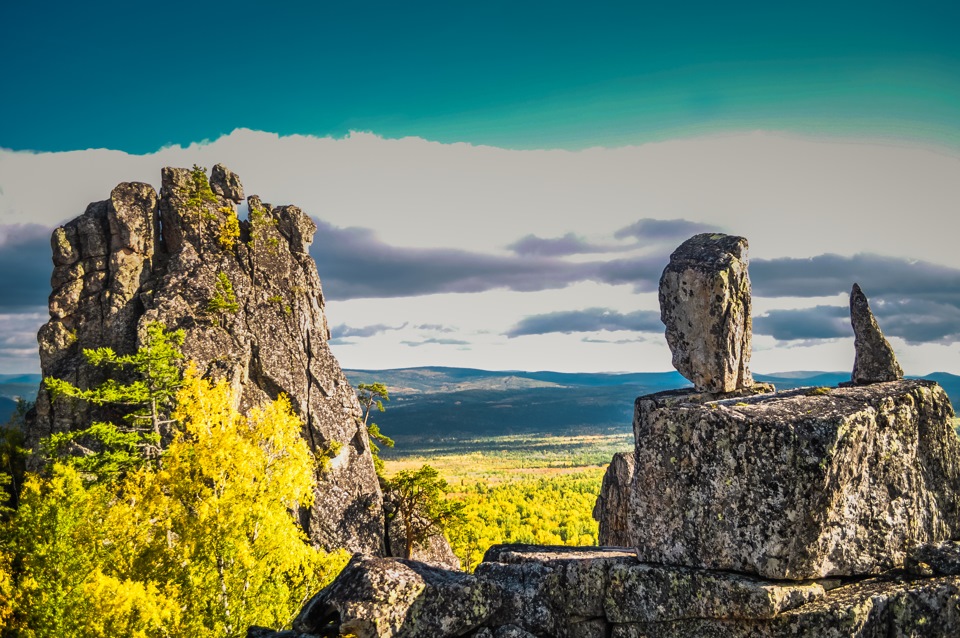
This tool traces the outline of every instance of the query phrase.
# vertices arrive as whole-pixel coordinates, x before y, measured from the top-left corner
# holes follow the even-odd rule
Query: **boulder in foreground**
[[[637,547],[641,561],[743,572],[778,579],[802,579],[875,574],[903,566],[907,550],[917,544],[955,538],[960,532],[960,441],[952,427],[953,408],[941,387],[930,381],[909,380],[862,386],[810,389],[700,403],[694,391],[671,391],[638,398],[635,421],[636,467],[630,489],[625,545]],[[624,512],[603,511],[604,518],[623,519]]]

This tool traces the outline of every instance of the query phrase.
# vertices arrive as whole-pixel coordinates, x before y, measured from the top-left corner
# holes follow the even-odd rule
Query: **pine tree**
[[[379,455],[380,449],[377,442],[387,447],[394,448],[395,441],[381,432],[378,424],[369,422],[370,415],[375,407],[380,413],[385,411],[382,401],[390,401],[387,387],[382,383],[365,384],[361,383],[357,387],[357,394],[363,413],[362,424],[367,430],[370,439],[371,453],[377,475],[382,478],[384,473],[384,464]]]
[[[221,325],[226,314],[236,314],[239,310],[239,306],[232,283],[226,273],[221,271],[217,273],[217,278],[214,288],[214,295],[206,305],[206,313],[217,316],[216,325]]]
[[[442,534],[452,525],[463,520],[463,503],[446,499],[449,486],[436,469],[428,465],[424,465],[417,471],[406,470],[399,472],[385,484],[388,499],[396,506],[396,515],[400,517],[406,540],[404,558],[411,558],[414,544],[423,544],[431,535]]]
[[[198,248],[201,255],[203,254],[204,232],[204,221],[212,221],[216,217],[209,211],[208,206],[217,204],[217,198],[210,186],[206,173],[206,168],[194,164],[190,172],[188,191],[188,196],[186,204],[196,218],[199,230],[199,243]]]
[[[168,332],[160,322],[152,322],[146,326],[146,343],[136,353],[118,356],[111,348],[86,349],[82,354],[90,365],[111,369],[115,375],[131,374],[134,380],[126,383],[113,377],[93,388],[81,389],[65,380],[48,377],[43,382],[54,397],[68,397],[81,400],[100,406],[116,406],[126,413],[123,424],[97,422],[85,429],[55,434],[43,444],[50,457],[62,457],[82,470],[101,476],[114,475],[139,464],[144,459],[155,460],[160,456],[162,438],[169,435],[169,427],[175,420],[169,417],[181,379],[180,361],[184,358],[181,349],[185,335],[182,330]],[[66,452],[78,445],[88,446],[96,453],[73,457],[66,456]]]

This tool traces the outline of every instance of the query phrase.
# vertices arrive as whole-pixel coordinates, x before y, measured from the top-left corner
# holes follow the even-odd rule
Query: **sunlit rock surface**
[[[272,207],[255,196],[247,198],[251,218],[236,225],[239,237],[228,234],[244,191],[238,177],[220,164],[213,169],[210,184],[215,201],[191,203],[191,171],[183,168],[163,168],[160,196],[148,183],[120,183],[107,200],[90,204],[85,213],[54,231],[52,241],[54,266],[49,322],[39,332],[42,372],[86,388],[104,381],[102,372],[84,363],[83,348],[110,347],[122,354],[134,352],[142,343],[147,323],[154,321],[187,332],[183,351],[205,376],[226,380],[236,389],[243,410],[286,394],[304,423],[303,437],[316,455],[330,457],[329,468],[318,481],[314,506],[302,518],[310,537],[318,546],[376,553],[383,552],[382,498],[354,392],[329,349],[323,295],[315,264],[307,251],[317,227],[297,206]],[[78,402],[52,399],[41,385],[35,415],[27,431],[28,446],[51,433],[86,427],[94,417],[111,416]],[[211,312],[209,305],[222,275],[230,282],[238,303],[238,311]]]
[[[673,366],[700,391],[717,393],[730,392],[753,384],[749,369],[752,333],[751,304],[751,286],[748,272],[747,239],[737,236],[707,233],[693,236],[675,250],[661,276],[659,287],[661,318],[666,327],[665,337],[672,353]]]

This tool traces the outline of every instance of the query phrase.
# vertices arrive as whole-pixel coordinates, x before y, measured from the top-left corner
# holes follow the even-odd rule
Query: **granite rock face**
[[[869,306],[868,300],[856,282],[852,289],[850,300],[851,321],[855,336],[855,359],[851,381],[855,384],[865,384],[898,380],[903,378],[903,371],[891,346],[884,336]]]
[[[333,583],[305,605],[290,631],[277,632],[251,627],[250,638],[315,638],[353,633],[360,638],[411,636],[491,638],[690,638],[845,638],[851,636],[945,637],[960,635],[960,576],[917,577],[898,572],[875,578],[810,580],[801,582],[773,581],[729,572],[641,563],[631,551],[615,548],[584,548],[511,545],[492,547],[474,576],[436,569],[411,561],[357,557]]]
[[[692,391],[672,391],[638,398],[634,425],[636,466],[630,491],[626,546],[636,547],[641,561],[744,572],[777,579],[800,579],[875,574],[901,566],[911,545],[960,537],[960,441],[951,426],[953,411],[947,395],[934,382],[913,380],[833,389],[810,389],[700,403]],[[603,518],[619,519],[624,513],[605,511]]]
[[[415,561],[379,558],[357,554],[334,582],[308,601],[293,623],[293,630],[308,635],[340,635],[353,634],[358,638],[438,638],[442,636],[460,636],[481,625],[500,605],[500,593],[495,587],[466,573],[437,568]]]
[[[84,214],[54,231],[52,241],[54,266],[49,321],[38,334],[43,373],[87,388],[104,380],[98,370],[87,365],[81,350],[105,346],[123,354],[133,352],[142,344],[147,323],[157,321],[186,333],[183,352],[205,376],[227,380],[236,391],[243,410],[286,394],[304,423],[303,436],[316,455],[332,456],[328,470],[316,489],[314,507],[301,518],[313,542],[324,548],[381,553],[383,549],[382,497],[374,470],[366,430],[359,424],[360,408],[353,391],[328,347],[329,332],[324,313],[324,299],[314,260],[306,253],[316,228],[308,216],[295,206],[272,207],[255,196],[248,198],[251,219],[236,224],[236,203],[244,194],[238,177],[219,164],[209,181],[217,201],[195,206],[190,201],[191,171],[180,168],[163,168],[160,197],[149,184],[125,183],[116,187],[108,200],[91,204]],[[86,427],[97,413],[82,403],[61,399],[54,402],[41,384],[35,416],[26,432],[28,446],[53,433]],[[230,282],[240,308],[235,312],[210,312],[209,307],[222,275]],[[225,231],[239,227],[239,238]]]
[[[702,392],[723,393],[747,387],[753,384],[749,368],[752,332],[751,305],[751,287],[748,273],[747,240],[742,237],[719,234],[699,234],[687,240],[674,251],[660,279],[659,294],[662,320],[666,327],[666,340],[671,350],[674,367]]]
[[[906,563],[907,570],[914,574],[927,576],[938,575],[949,575],[956,576],[960,575],[960,540],[951,540],[919,545],[911,549],[908,553]]]

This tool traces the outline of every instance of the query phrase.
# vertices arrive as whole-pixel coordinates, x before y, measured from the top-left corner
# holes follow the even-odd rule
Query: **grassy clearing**
[[[426,464],[433,466],[453,485],[463,482],[483,481],[491,484],[527,478],[540,478],[570,474],[605,466],[616,452],[628,450],[632,447],[632,433],[621,432],[550,434],[528,434],[423,440],[410,437],[398,437],[394,449],[382,451],[386,473],[391,476],[401,470],[414,469]]]
[[[384,453],[385,471],[389,477],[401,470],[414,470],[425,464],[435,467],[451,486],[449,497],[465,503],[465,524],[451,530],[448,535],[454,550],[465,568],[472,571],[490,545],[502,543],[525,543],[571,545],[592,545],[597,543],[598,526],[591,516],[606,466],[615,453],[631,449],[633,444],[632,433],[622,431],[570,432],[562,434],[525,434],[494,436],[431,438],[397,437],[396,447]]]

